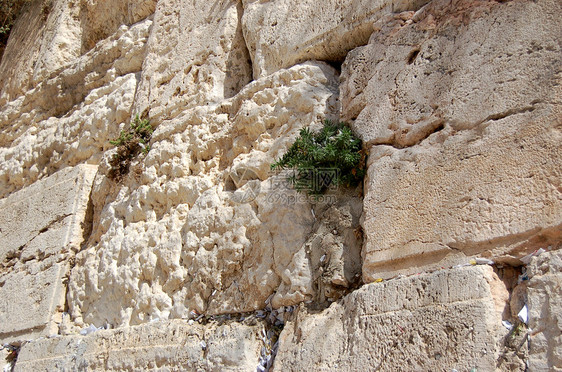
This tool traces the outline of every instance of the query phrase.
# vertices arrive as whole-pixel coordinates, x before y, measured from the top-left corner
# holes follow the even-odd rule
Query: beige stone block
[[[79,250],[85,234],[89,233],[90,226],[88,206],[91,186],[98,167],[83,165],[72,168],[67,168],[5,198],[0,201],[0,296],[2,303],[0,314],[0,339],[4,341],[46,334],[57,333],[58,329],[52,327],[57,312],[64,311],[66,288],[62,281],[68,274],[68,265],[67,260]]]
[[[250,59],[242,33],[240,18],[242,14],[241,2],[232,0],[208,1],[165,0],[158,2],[154,17],[154,23],[148,43],[146,57],[144,61],[141,80],[136,96],[135,111],[148,114],[151,119],[158,122],[172,118],[188,108],[215,104],[238,93],[251,79]]]
[[[345,120],[354,120],[353,127],[367,144],[387,144],[400,148],[415,145],[432,133],[444,127],[450,127],[457,131],[475,128],[486,122],[510,117],[560,103],[559,77],[556,72],[561,63],[559,40],[562,28],[554,15],[562,11],[560,2],[555,0],[495,2],[464,0],[436,0],[416,12],[406,12],[385,17],[375,24],[376,31],[367,45],[350,51],[342,67],[341,85],[342,115]]]
[[[159,322],[138,326],[112,330],[101,330],[85,336],[69,336],[39,340],[26,344],[22,347],[14,371],[74,371],[78,370],[99,371],[148,370],[173,371],[248,371],[255,370],[258,364],[262,342],[259,334],[263,325],[250,326],[234,323],[220,326],[214,325],[203,326],[198,324],[188,325],[186,321]]]
[[[321,2],[309,0],[287,0],[266,2],[254,0],[244,0],[244,14],[242,18],[244,34],[252,59],[254,78],[259,78],[284,68],[309,60],[342,61],[351,49],[366,44],[373,30],[373,23],[384,15],[394,12],[419,9],[427,0],[407,0],[397,1],[379,0],[375,1],[365,0],[325,0]]]
[[[543,111],[543,118],[536,112],[498,121],[487,122],[482,136],[475,130],[448,136],[444,130],[423,144],[410,149],[397,150],[390,147],[377,146],[371,152],[364,205],[364,227],[366,239],[363,252],[364,261],[363,274],[366,282],[381,277],[386,278],[401,273],[413,273],[433,268],[468,263],[469,257],[482,256],[499,262],[520,265],[519,259],[537,248],[546,247],[559,241],[561,233],[562,202],[559,185],[562,154],[559,144],[560,131],[550,125],[554,119]]]
[[[141,68],[146,49],[146,43],[152,21],[147,19],[130,27],[122,26],[110,37],[100,42],[86,54],[74,60],[55,74],[45,78],[26,93],[8,102],[0,98],[0,188],[0,198],[68,166],[73,166],[81,163],[98,164],[104,151],[114,147],[108,142],[117,137],[120,130],[129,123],[132,115],[131,111]]]
[[[274,367],[274,371],[351,371],[358,370],[399,371],[412,371],[469,370],[473,368],[484,371],[495,371],[496,333],[501,324],[501,315],[495,308],[491,287],[497,282],[501,283],[490,267],[481,266],[440,271],[366,285],[320,313],[307,313],[302,306],[295,318],[287,323],[280,337],[280,344]]]
[[[30,90],[36,87],[37,83],[47,76],[71,63],[74,59],[80,56],[81,36],[80,15],[80,6],[78,2],[66,0],[54,0],[47,2],[35,0],[23,8],[12,30],[8,44],[0,64],[0,105],[4,104],[5,99],[12,100]]]
[[[0,278],[0,326],[0,342],[4,343],[19,340],[27,340],[46,335],[53,335],[58,333],[58,328],[55,322],[55,315],[64,311],[66,289],[62,281],[68,270],[68,265],[64,263],[56,263],[46,269],[35,264],[37,272],[18,271],[3,274]]]
[[[16,257],[23,262],[31,260],[41,260],[51,256],[78,251],[83,240],[84,225],[92,183],[98,166],[86,165],[66,168],[55,174],[9,196],[0,200],[0,259],[5,268],[9,260]]]
[[[562,221],[562,199],[560,180],[562,159],[560,122],[561,114],[560,77],[554,73],[562,61],[559,43],[560,25],[552,15],[560,12],[560,2],[548,0],[533,2],[449,2],[440,0],[432,2],[416,13],[408,12],[386,18],[376,25],[379,29],[367,45],[350,52],[342,69],[342,113],[371,150],[364,203],[364,226],[365,235],[363,276],[365,281],[467,263],[470,257],[481,256],[519,266],[518,259],[535,249],[560,240]]]
[[[527,268],[529,278],[527,295],[530,335],[529,368],[533,371],[562,371],[562,250],[551,251],[535,257]]]

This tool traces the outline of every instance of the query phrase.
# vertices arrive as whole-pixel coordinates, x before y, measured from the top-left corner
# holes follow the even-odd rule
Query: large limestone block
[[[35,125],[27,126],[22,125],[21,130],[15,141],[0,148],[0,198],[20,189],[65,167],[82,163],[99,164],[104,151],[114,147],[110,143],[129,122],[135,91],[138,82],[136,74],[128,74],[103,87],[91,91],[80,105],[76,106],[62,118],[51,117]],[[4,127],[6,133],[11,130]]]
[[[58,334],[58,323],[62,320],[61,315],[64,310],[66,287],[63,283],[63,278],[68,274],[68,265],[64,263],[57,263],[44,265],[33,263],[27,264],[24,271],[4,273],[0,277],[0,327],[0,343],[8,343],[23,339],[27,340],[36,338],[40,336],[53,335]]]
[[[371,149],[364,207],[364,227],[366,239],[363,272],[365,281],[467,262],[467,256],[479,255],[518,265],[517,258],[560,239],[562,220],[562,198],[560,182],[562,172],[561,117],[560,75],[555,74],[562,62],[559,42],[561,28],[553,15],[560,13],[560,1],[536,1],[490,2],[434,1],[416,13],[403,13],[385,20],[367,46],[352,51],[343,66],[341,91],[343,117],[355,120],[353,127]]]
[[[367,144],[388,144],[398,147],[412,146],[443,126],[449,126],[458,131],[474,128],[489,120],[496,120],[520,113],[530,112],[546,105],[555,105],[560,103],[560,90],[556,88],[560,81],[558,70],[562,62],[560,40],[562,27],[555,17],[562,9],[560,2],[555,0],[542,0],[535,2],[521,0],[506,2],[462,0],[449,1],[439,0],[432,2],[417,12],[408,12],[386,17],[376,24],[376,31],[367,46],[358,48],[349,53],[342,68],[342,116],[347,120],[355,120],[354,127]]]
[[[311,0],[292,0],[270,1],[244,0],[243,30],[245,39],[252,58],[254,78],[258,78],[307,60],[342,61],[348,51],[358,46],[366,44],[373,30],[373,23],[384,15],[393,12],[409,10],[416,10],[428,0],[402,0],[398,1],[380,0],[325,0],[320,2]]]
[[[494,307],[494,295],[507,296],[507,291],[490,267],[480,266],[441,271],[366,285],[320,313],[307,313],[302,307],[291,321],[287,322],[280,336],[279,350],[274,365],[275,371],[353,371],[357,370],[398,371],[467,371],[475,368],[479,371],[494,371],[496,366],[496,343],[501,327],[501,309]]]
[[[147,19],[130,27],[122,26],[112,36],[97,44],[95,48],[39,83],[25,94],[9,102],[1,99],[0,122],[0,198],[55,172],[68,165],[73,166],[84,162],[98,164],[104,150],[114,147],[108,142],[118,136],[121,125],[127,125],[132,115],[131,111],[145,52],[146,43],[152,21]]]
[[[558,250],[542,254],[535,258],[527,268],[529,279],[527,296],[528,302],[530,335],[529,368],[533,371],[562,371],[562,251]]]
[[[89,233],[89,223],[88,203],[92,184],[97,167],[84,165],[73,168],[67,168],[0,201],[0,296],[2,303],[0,314],[0,340],[5,340],[42,334],[57,333],[57,328],[53,329],[54,317],[64,310],[66,287],[63,283],[64,278],[68,276],[67,260],[79,250],[85,234]]]
[[[239,1],[231,0],[208,1],[167,0],[158,2],[154,18],[154,24],[149,41],[147,54],[144,62],[141,83],[137,93],[136,112],[146,113],[155,122],[172,118],[185,109],[200,105],[208,105],[233,96],[251,80],[251,70],[249,57],[242,34],[240,19],[242,15],[242,7]]]
[[[93,180],[98,166],[82,165],[72,168],[66,168],[43,180],[0,200],[0,259],[6,268],[9,257],[15,258],[17,256],[24,261],[39,259],[79,249],[83,238],[83,226]]]
[[[131,166],[132,171],[118,184],[102,176],[108,170],[106,161],[102,163],[92,196],[95,212],[95,227],[89,247],[80,254],[71,276],[69,295],[69,309],[76,322],[127,326],[147,322],[155,318],[163,319],[189,317],[190,311],[212,314],[248,311],[264,308],[266,299],[273,294],[272,305],[278,307],[313,299],[316,295],[316,280],[322,280],[326,288],[325,297],[338,297],[333,289],[351,285],[360,266],[359,242],[352,230],[357,229],[361,207],[356,196],[319,207],[290,188],[277,187],[269,173],[270,164],[284,152],[303,126],[317,128],[324,117],[334,118],[337,108],[337,72],[325,63],[305,63],[249,83],[239,94],[217,106],[197,107],[159,125],[153,136],[151,149],[147,156]],[[318,271],[328,267],[321,279]]]
[[[96,371],[152,370],[171,371],[251,371],[256,369],[263,344],[259,333],[263,326],[259,325],[251,326],[234,323],[220,326],[214,325],[204,326],[197,324],[189,325],[184,321],[173,321],[169,322],[158,322],[145,325],[113,330],[101,330],[86,336],[69,336],[39,340],[25,344],[19,353],[14,371],[75,371],[79,370]]]
[[[23,10],[11,32],[7,47],[2,57],[0,65],[0,106],[3,100],[12,100],[30,90],[40,81],[50,74],[64,67],[80,55],[81,43],[80,7],[78,1],[66,0],[32,0]]]

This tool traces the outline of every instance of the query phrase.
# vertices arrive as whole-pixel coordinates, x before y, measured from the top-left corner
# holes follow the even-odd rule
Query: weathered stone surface
[[[0,69],[0,199],[0,344],[57,333],[65,336],[25,343],[18,359],[18,370],[255,370],[261,344],[257,335],[261,327],[236,324],[199,326],[166,319],[257,310],[269,305],[289,317],[280,307],[296,305],[301,309],[283,330],[276,370],[295,370],[523,370],[527,353],[524,337],[530,337],[530,367],[539,370],[560,370],[559,253],[540,256],[528,267],[531,280],[517,285],[518,268],[497,266],[501,282],[489,267],[463,267],[455,270],[429,271],[470,261],[476,255],[519,266],[519,257],[539,247],[560,248],[562,226],[560,70],[561,4],[555,0],[374,0],[275,0],[190,0],[53,0],[47,9],[34,0],[15,28]],[[322,201],[307,199],[287,186],[268,166],[285,151],[302,127],[318,128],[324,118],[349,121],[371,151],[364,209],[360,189],[328,193]],[[155,129],[149,154],[133,159],[129,174],[117,181],[107,178],[113,150],[109,143],[136,113],[147,115]],[[91,192],[92,209],[85,211],[94,170],[75,185],[62,181],[51,187],[44,182],[86,168],[83,164],[101,164]],[[508,334],[500,320],[514,320],[526,301],[530,311],[530,333]],[[86,337],[67,336],[90,324],[125,328],[101,331]],[[421,275],[358,287],[364,281],[417,272]],[[340,80],[337,67],[345,59]]]
[[[23,13],[18,19],[11,33],[8,44],[0,64],[0,106],[4,105],[6,100],[10,101],[34,88],[36,84],[52,73],[62,68],[73,61],[80,55],[80,40],[81,30],[79,18],[79,5],[77,1],[65,0],[54,0],[50,1],[32,0],[29,5],[23,8]]]
[[[560,1],[544,0],[536,2],[520,1],[503,2],[462,0],[449,1],[435,0],[417,12],[406,12],[384,18],[374,26],[377,30],[367,46],[355,49],[347,57],[342,70],[342,108],[344,120],[356,119],[353,126],[368,144],[388,144],[398,147],[413,146],[440,127],[449,126],[458,131],[474,128],[485,122],[528,112],[559,102],[559,91],[555,88],[561,79],[557,72],[561,63],[559,38],[562,33],[562,28],[553,15],[561,10]]]
[[[159,1],[155,13],[153,30],[150,37],[147,54],[144,62],[141,81],[136,97],[135,112],[146,113],[153,120],[158,122],[172,118],[188,108],[213,104],[233,96],[251,80],[251,68],[248,54],[242,34],[240,19],[242,12],[241,4],[234,0],[206,1],[166,0]]]
[[[64,263],[52,263],[44,265],[32,262],[25,265],[25,270],[5,273],[0,276],[0,326],[0,343],[5,343],[23,339],[27,340],[46,335],[54,335],[58,333],[58,324],[61,320],[61,314],[64,310],[66,289],[62,279],[68,274],[68,265]]]
[[[379,0],[375,1],[365,0],[325,0],[321,2],[309,0],[292,0],[272,1],[244,0],[243,31],[252,58],[254,78],[262,77],[283,68],[287,68],[301,62],[309,60],[342,61],[349,50],[366,44],[373,30],[373,23],[384,15],[394,12],[419,9],[428,0],[403,0],[397,1]]]
[[[98,0],[80,0],[81,46],[81,50],[83,54],[93,48],[98,41],[108,38],[123,25],[131,25],[140,21],[153,14],[156,6],[157,0],[114,0],[110,1]]]
[[[69,307],[76,321],[96,324],[129,325],[146,322],[155,317],[161,319],[187,317],[191,310],[210,314],[247,311],[263,308],[268,297],[273,294],[272,305],[276,307],[294,304],[317,296],[316,282],[321,265],[331,269],[320,280],[326,283],[323,298],[339,297],[334,288],[350,286],[358,272],[360,242],[352,231],[358,227],[361,199],[351,196],[345,202],[316,206],[293,190],[277,186],[269,175],[269,165],[281,155],[303,126],[319,127],[322,118],[337,112],[337,73],[324,63],[308,63],[284,70],[249,84],[238,95],[216,107],[199,107],[161,124],[154,133],[151,150],[144,159],[132,165],[133,171],[118,185],[100,175],[108,171],[105,161],[94,188],[93,199],[96,214],[91,246],[81,253],[70,280]],[[322,211],[330,215],[327,219],[321,216]],[[323,265],[318,262],[326,254]]]
[[[119,134],[119,125],[129,121],[132,105],[138,82],[137,72],[141,69],[148,32],[152,22],[148,20],[128,28],[124,26],[115,34],[75,61],[63,70],[43,81],[24,95],[4,105],[0,114],[0,198],[66,166],[71,166],[84,162],[97,165],[104,151],[113,146],[108,142]]]
[[[0,107],[7,101],[11,101],[33,89],[44,80],[59,74],[61,70],[76,64],[76,60],[94,47],[96,43],[104,39],[109,39],[121,28],[126,28],[145,19],[154,12],[156,0],[138,0],[134,1],[122,0],[107,1],[103,0],[34,0],[24,8],[24,12],[18,19],[12,31],[8,46],[0,64]],[[82,59],[81,67],[94,64],[98,74],[107,67],[91,54]],[[132,45],[120,44],[121,56],[135,59],[131,49]],[[91,80],[91,74],[87,80]]]
[[[560,182],[562,172],[561,113],[560,76],[557,72],[562,62],[559,40],[562,31],[554,16],[560,12],[560,2],[547,0],[535,2],[445,1],[435,0],[416,13],[408,12],[384,20],[368,45],[352,51],[343,66],[341,91],[343,117],[355,120],[353,127],[371,148],[364,209],[366,243],[364,249],[364,279],[369,282],[378,277],[390,277],[400,272],[409,273],[467,262],[466,256],[482,255],[501,261],[517,263],[516,259],[541,246],[560,239],[562,222],[562,200]]]
[[[280,344],[274,367],[274,371],[353,371],[359,367],[363,370],[396,371],[431,370],[469,370],[473,368],[484,371],[496,370],[496,343],[498,335],[503,332],[501,324],[501,309],[495,307],[490,286],[502,284],[489,266],[479,266],[442,271],[367,285],[349,295],[321,313],[308,315],[302,306],[295,318],[287,323],[280,337]]]
[[[41,334],[55,334],[59,331],[54,325],[55,317],[64,310],[66,287],[63,283],[64,276],[68,276],[68,260],[79,250],[85,234],[89,232],[88,217],[88,204],[91,187],[97,167],[84,165],[73,168],[68,168],[11,195],[7,198],[0,200],[0,298],[2,298],[0,310],[0,341],[13,340],[14,338],[35,336]]]
[[[534,259],[528,267],[527,271],[530,278],[527,293],[529,315],[530,345],[529,368],[533,371],[562,371],[562,251],[558,250],[542,254]]]
[[[74,371],[78,370],[99,371],[149,370],[170,371],[248,371],[255,370],[258,364],[260,350],[263,345],[259,335],[262,325],[250,326],[235,323],[219,326],[214,325],[204,326],[197,324],[189,325],[184,321],[155,322],[145,325],[113,330],[101,330],[85,336],[68,336],[39,340],[25,344],[20,351],[14,371]]]

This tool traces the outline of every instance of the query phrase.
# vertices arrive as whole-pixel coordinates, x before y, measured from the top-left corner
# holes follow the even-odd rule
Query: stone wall
[[[20,15],[0,64],[0,340],[10,368],[17,370],[350,370],[522,370],[562,370],[560,343],[559,254],[562,243],[562,112],[561,108],[562,50],[561,3],[555,0],[303,1],[203,0],[81,1],[32,1]],[[308,198],[292,189],[269,166],[285,152],[302,128],[320,129],[323,119],[345,120],[362,140],[369,154],[366,180],[355,189],[332,190],[320,198]],[[133,158],[127,175],[110,177],[115,147],[110,144],[137,114],[155,127],[148,153]]]

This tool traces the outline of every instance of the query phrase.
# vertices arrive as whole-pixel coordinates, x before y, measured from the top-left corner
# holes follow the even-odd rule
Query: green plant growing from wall
[[[110,160],[111,169],[108,176],[113,179],[118,179],[128,173],[130,164],[132,160],[141,153],[145,155],[149,152],[150,148],[149,142],[153,133],[153,129],[148,119],[141,120],[137,114],[135,118],[130,124],[130,128],[126,131],[122,130],[119,137],[109,142],[113,145],[117,147],[117,151]]]
[[[270,166],[272,170],[291,169],[288,180],[296,190],[312,195],[317,195],[322,193],[330,187],[343,185],[354,186],[362,182],[365,174],[365,164],[366,154],[362,147],[362,143],[345,123],[336,123],[326,120],[322,129],[315,133],[306,128],[301,129],[299,136],[284,155]]]

